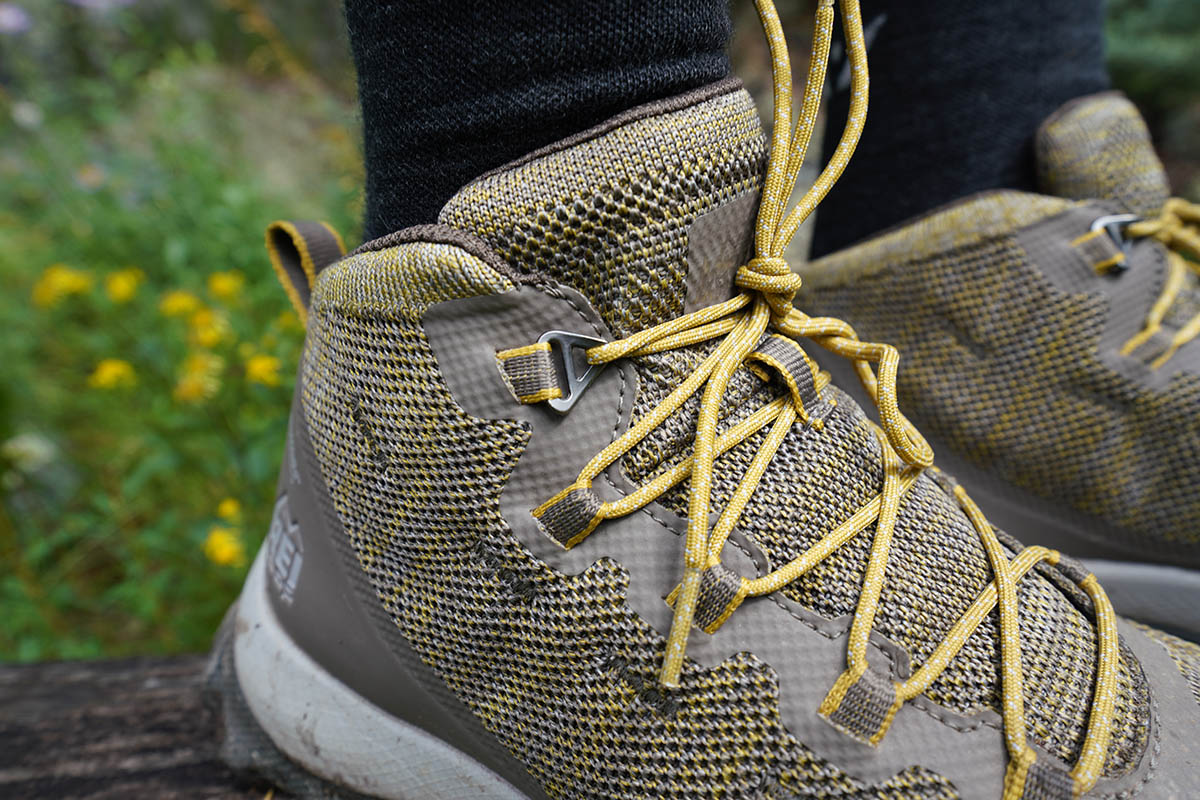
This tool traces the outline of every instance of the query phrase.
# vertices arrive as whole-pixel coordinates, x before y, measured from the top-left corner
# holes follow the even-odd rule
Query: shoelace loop
[[[735,277],[735,285],[743,289],[763,293],[770,304],[774,313],[783,319],[792,309],[792,301],[802,282],[800,276],[795,273],[785,258],[774,256],[752,258],[746,265],[739,268]]]
[[[1136,237],[1153,237],[1174,250],[1188,252],[1195,258],[1200,259],[1200,205],[1177,197],[1166,200],[1158,216],[1132,223],[1126,228],[1129,235]]]

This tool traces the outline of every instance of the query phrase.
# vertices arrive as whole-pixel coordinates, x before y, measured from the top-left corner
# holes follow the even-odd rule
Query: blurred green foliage
[[[357,240],[362,180],[351,68],[336,0],[0,0],[0,330],[0,585],[0,659],[26,660],[204,649],[267,526],[301,332],[262,255],[261,230],[275,217],[318,217]],[[1197,179],[1200,80],[1200,5],[1191,0],[1110,0],[1109,42],[1113,77],[1146,111],[1176,182]],[[749,87],[766,87],[765,54],[757,36],[738,35],[732,50]],[[801,46],[808,1],[779,3]],[[753,12],[743,4],[740,27],[754,30]]]
[[[1200,4],[1190,0],[1108,0],[1107,38],[1110,70],[1115,83],[1127,93],[1153,122],[1161,122],[1175,110],[1194,103],[1200,95]]]
[[[5,371],[0,403],[0,658],[34,659],[202,649],[240,583],[242,572],[267,526],[302,331],[265,262],[260,233],[274,217],[321,217],[351,235],[357,230],[362,182],[350,69],[343,43],[325,32],[339,29],[337,4],[304,2],[314,13],[275,14],[255,2],[101,4],[93,10],[57,1],[24,4],[32,24],[28,31],[0,39],[0,327],[0,363]],[[295,49],[271,19],[308,20],[293,36],[316,45]]]
[[[1125,91],[1143,111],[1178,192],[1194,197],[1200,195],[1200,73],[1200,4],[1192,0],[1108,0],[1107,42],[1109,67],[1115,85]]]

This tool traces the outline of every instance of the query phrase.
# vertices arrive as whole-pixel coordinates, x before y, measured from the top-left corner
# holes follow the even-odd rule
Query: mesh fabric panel
[[[1108,92],[1082,98],[1067,105],[1043,124],[1035,139],[1040,185],[1043,190],[1056,196],[1080,199],[1101,199],[1114,201],[1124,210],[1146,217],[1156,216],[1170,193],[1167,175],[1154,149],[1148,128],[1135,105],[1119,93]],[[1169,309],[1164,321],[1169,328],[1178,330],[1200,313],[1200,278],[1191,270],[1185,275],[1186,287]]]
[[[1040,186],[1050,194],[1077,199],[1101,199],[1114,201],[1124,210],[1147,217],[1156,216],[1170,193],[1165,170],[1154,149],[1148,129],[1135,105],[1119,93],[1108,92],[1083,98],[1067,105],[1043,124],[1035,140]],[[1165,322],[1170,329],[1180,329],[1200,312],[1200,276],[1189,270],[1185,276],[1186,288],[1168,310]]]
[[[1075,199],[1105,198],[1115,200],[1128,211],[1146,216],[1155,215],[1168,197],[1169,189],[1163,166],[1154,151],[1148,130],[1136,107],[1120,93],[1110,92],[1083,98],[1067,105],[1044,123],[1035,138],[1039,184],[1048,194]]]
[[[315,452],[348,536],[381,603],[419,655],[554,797],[583,799],[753,797],[952,798],[957,795],[943,778],[915,766],[874,787],[858,783],[796,742],[780,725],[776,673],[750,654],[737,655],[708,670],[689,663],[679,689],[664,694],[655,681],[665,641],[624,604],[629,575],[618,563],[604,558],[576,577],[561,575],[536,558],[516,540],[500,516],[499,495],[530,435],[522,423],[471,418],[455,402],[438,371],[436,360],[420,324],[421,313],[433,303],[501,291],[509,284],[480,261],[446,245],[409,244],[344,260],[323,278],[314,301],[304,365],[303,400]]]
[[[1103,296],[1063,292],[1041,273],[1015,238],[1018,225],[1006,228],[1007,206],[1025,198],[1034,213],[1045,201],[1028,195],[983,197],[821,262],[802,300],[814,312],[849,318],[863,337],[891,341],[905,355],[899,382],[901,403],[918,425],[972,461],[1037,494],[1063,502],[1130,532],[1145,547],[1162,542],[1200,543],[1200,497],[1193,489],[1200,456],[1195,447],[1196,420],[1200,418],[1200,375],[1180,369],[1158,391],[1104,363],[1099,348],[1109,310]],[[930,253],[929,232],[955,232],[955,242]]]
[[[689,108],[632,123],[607,134],[486,177],[469,186],[447,205],[440,219],[484,238],[513,268],[563,281],[589,298],[618,337],[680,315],[684,306],[688,224],[698,216],[761,181],[762,134],[749,96],[739,91]],[[771,464],[741,523],[777,566],[788,561],[882,489],[878,447],[853,402],[843,395],[820,436],[797,425]],[[897,529],[877,627],[923,660],[992,577],[977,533],[947,495],[926,478],[907,496]],[[1075,759],[1084,735],[1092,690],[1095,642],[1090,622],[1044,578],[1032,574],[1021,582],[1028,724],[1033,739],[1065,759]],[[994,615],[979,629],[928,695],[955,710],[1000,709]],[[784,591],[802,604],[832,618],[853,612],[868,552],[868,532]],[[1128,656],[1120,668],[1120,713],[1114,720],[1109,774],[1121,773],[1135,764],[1146,738],[1147,703],[1139,666]],[[690,450],[699,396],[695,397],[631,452],[622,465],[632,480],[642,481]],[[635,359],[641,382],[633,418],[645,414],[694,369],[712,344]],[[736,376],[725,403],[726,424],[760,406],[772,392],[745,369]],[[761,434],[722,457],[716,470],[715,511],[721,508],[751,460]],[[678,488],[660,501],[686,516],[686,494]]]

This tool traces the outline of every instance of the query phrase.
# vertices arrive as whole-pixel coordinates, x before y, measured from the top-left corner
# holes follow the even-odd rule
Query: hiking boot
[[[899,382],[899,400],[934,446],[939,466],[961,479],[993,522],[1029,541],[1063,550],[1086,560],[1122,613],[1194,637],[1200,636],[1200,443],[1200,265],[1200,207],[1168,196],[1167,180],[1136,107],[1119,93],[1105,93],[1072,101],[1044,122],[1034,141],[1042,194],[997,191],[971,196],[802,268],[801,307],[845,318],[865,337],[891,341],[905,354]]]
[[[817,97],[808,89],[795,132],[785,45],[770,3],[759,3],[775,59],[779,106],[770,150],[750,96],[733,81],[635,109],[470,183],[442,209],[438,223],[387,235],[327,267],[313,253],[337,250],[319,226],[277,225],[270,234],[274,264],[307,316],[307,335],[271,531],[219,636],[209,680],[225,714],[225,759],[305,796],[412,798],[1070,798],[1079,793],[1195,797],[1200,648],[1117,619],[1096,579],[1064,555],[996,533],[960,486],[930,466],[932,452],[895,404],[895,350],[859,340],[844,322],[806,317],[791,306],[797,280],[780,257],[795,227],[843,166],[863,120],[857,107],[833,167],[786,217],[783,205],[806,144]],[[882,417],[878,426],[812,362],[817,349],[856,359]],[[865,55],[857,7],[842,3],[856,91],[865,98]],[[834,9],[820,4],[810,86],[821,87]]]

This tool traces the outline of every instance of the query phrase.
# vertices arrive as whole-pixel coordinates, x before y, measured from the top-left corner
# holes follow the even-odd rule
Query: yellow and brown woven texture
[[[1081,200],[1100,198],[1112,199],[1127,211],[1149,217],[1157,213],[1169,196],[1169,186],[1160,161],[1154,151],[1147,128],[1134,106],[1120,94],[1114,92],[1084,97],[1069,103],[1045,121],[1036,139],[1038,178],[1040,186],[1046,193],[1060,197]]]
[[[1185,350],[1168,362],[1158,389],[1135,366],[1123,371],[1113,368],[1118,355],[1100,351],[1112,308],[1101,294],[1064,291],[1041,271],[1018,234],[1075,205],[1062,198],[1003,191],[974,198],[803,268],[807,283],[797,302],[810,312],[845,317],[866,337],[892,341],[904,355],[899,382],[901,403],[920,428],[960,456],[1029,491],[1105,521],[1148,555],[1200,551],[1200,493],[1195,492],[1195,476],[1200,470],[1200,363]],[[1121,96],[1107,93],[1073,105],[1046,123],[1039,138],[1042,181],[1076,199],[1084,192],[1102,192],[1114,211],[1155,212],[1166,196],[1164,177],[1137,111]],[[1193,273],[1164,320],[1164,328],[1178,328],[1200,308]],[[1138,280],[1136,264],[1124,280]],[[1051,226],[1044,235],[1064,237]],[[1139,247],[1162,248],[1147,241]]]
[[[603,136],[489,176],[465,188],[442,212],[442,221],[478,235],[515,269],[552,278],[580,291],[594,304],[615,336],[624,336],[683,313],[686,291],[687,226],[698,215],[758,185],[764,147],[752,100],[741,91],[720,95],[696,107],[631,123]],[[853,401],[832,389],[839,402],[825,422],[826,434],[817,438],[796,427],[773,460],[739,525],[777,565],[788,562],[878,493],[883,481],[879,445]],[[985,550],[954,499],[925,476],[903,500],[876,627],[922,663],[992,577]],[[1035,574],[1020,582],[1022,652],[1029,736],[1068,763],[1076,758],[1085,733],[1093,686],[1095,642],[1091,621],[1048,580]],[[990,616],[927,693],[931,699],[957,711],[1000,710],[997,626]],[[869,539],[858,537],[783,592],[792,599],[832,619],[853,613],[869,552]],[[1117,706],[1106,773],[1121,774],[1137,761],[1147,736],[1148,700],[1139,665],[1125,654],[1119,666]],[[631,480],[641,484],[691,452],[699,397],[694,397],[627,455],[622,465]],[[634,408],[634,420],[653,408],[694,370],[713,345],[707,344],[633,359],[640,385]],[[780,389],[742,369],[726,393],[724,429],[773,398]],[[713,511],[724,506],[762,442],[761,433],[716,460]],[[667,492],[659,501],[684,517],[687,513],[686,487]]]
[[[618,563],[604,559],[578,576],[563,576],[536,558],[516,540],[499,513],[499,494],[528,441],[528,430],[513,421],[472,419],[456,404],[441,376],[419,318],[434,303],[503,291],[511,284],[481,261],[448,244],[407,244],[353,257],[330,269],[314,298],[302,388],[306,421],[337,512],[380,602],[416,652],[555,798],[675,798],[744,797],[954,798],[957,794],[943,778],[914,766],[881,785],[863,785],[815,756],[781,728],[776,673],[747,653],[708,670],[689,664],[680,689],[666,694],[653,682],[664,640],[624,604],[629,575]]]

